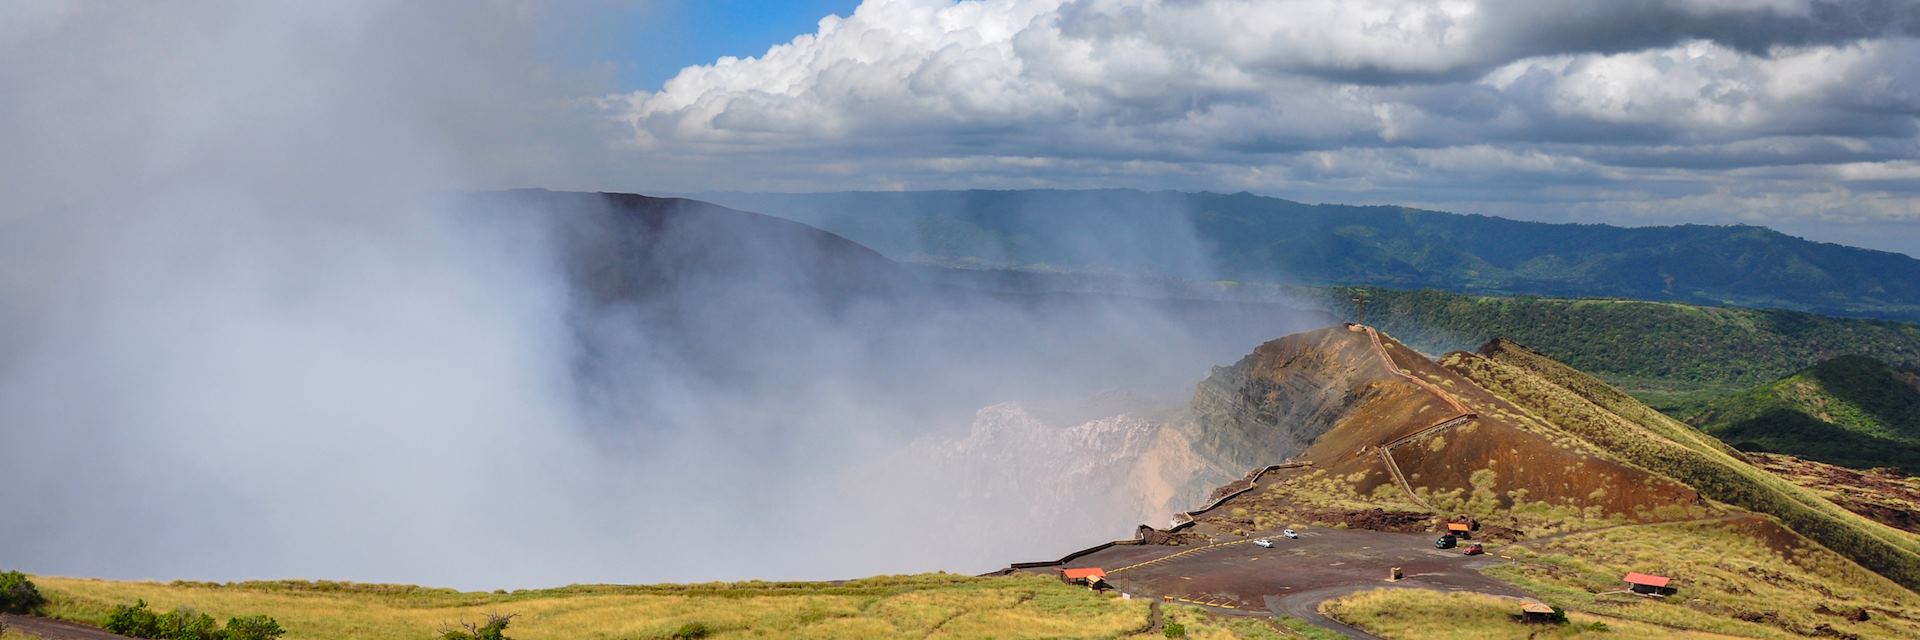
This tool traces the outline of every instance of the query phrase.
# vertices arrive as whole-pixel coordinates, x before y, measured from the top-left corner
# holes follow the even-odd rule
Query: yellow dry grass
[[[1705,632],[1677,630],[1640,622],[1577,612],[1569,613],[1569,623],[1564,625],[1528,624],[1513,619],[1519,611],[1519,601],[1477,593],[1443,592],[1420,589],[1378,589],[1322,603],[1323,613],[1390,640],[1518,640],[1560,638],[1660,638],[1672,640],[1718,640],[1746,637]]]
[[[1743,521],[1655,524],[1582,533],[1539,543],[1523,543],[1506,549],[1518,562],[1487,570],[1488,574],[1514,583],[1560,606],[1670,626],[1751,636],[1784,638],[1825,634],[1824,628],[1868,638],[1920,638],[1920,597],[1897,584],[1805,539],[1794,536],[1770,521],[1756,517]],[[1652,599],[1620,594],[1622,576],[1631,570],[1673,577],[1679,592],[1671,598]],[[1869,614],[1865,622],[1850,617],[1864,610]]]
[[[1140,600],[1127,601],[1068,586],[1043,575],[984,578],[934,575],[872,579],[841,584],[752,583],[650,587],[579,587],[505,594],[464,593],[366,585],[335,585],[331,588],[290,588],[284,583],[259,583],[222,586],[36,577],[35,582],[52,598],[55,615],[97,624],[112,606],[143,599],[159,610],[188,606],[222,619],[234,615],[263,614],[276,618],[289,632],[286,640],[414,640],[431,637],[446,624],[483,619],[489,613],[517,613],[508,634],[519,640],[632,640],[668,637],[683,624],[698,622],[714,629],[713,638],[1116,638],[1135,633],[1146,626],[1148,605]]]

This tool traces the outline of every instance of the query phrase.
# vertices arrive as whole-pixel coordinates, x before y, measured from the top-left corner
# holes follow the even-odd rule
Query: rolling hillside
[[[1171,532],[1143,527],[1133,544],[1108,543],[1072,557],[1105,564],[1134,597],[1103,596],[1011,569],[996,577],[929,575],[832,582],[625,586],[598,585],[493,593],[319,582],[153,583],[37,578],[52,600],[46,614],[99,624],[115,605],[143,599],[161,609],[189,607],[223,616],[264,613],[287,625],[289,638],[407,638],[490,613],[517,612],[512,637],[670,638],[675,637],[1160,637],[1177,623],[1195,638],[1323,638],[1328,631],[1304,626],[1339,621],[1388,637],[1531,637],[1535,628],[1509,619],[1518,599],[1535,599],[1565,609],[1574,623],[1555,632],[1711,638],[1910,637],[1920,633],[1920,538],[1837,506],[1832,491],[1784,480],[1709,435],[1672,419],[1586,374],[1505,339],[1433,360],[1369,326],[1337,325],[1270,340],[1230,365],[1214,368],[1192,395],[1191,450],[1219,465],[1260,464]],[[1343,579],[1342,566],[1395,554],[1449,573],[1452,590],[1420,586],[1437,574],[1411,570],[1391,595],[1379,591],[1380,573]],[[1465,516],[1489,554],[1475,559],[1432,549],[1425,530]],[[1674,576],[1681,591],[1669,599],[1621,595],[1619,576],[1635,571]],[[1309,530],[1292,550],[1244,544],[1283,527]],[[1154,590],[1191,584],[1254,591],[1236,600]],[[1266,604],[1271,619],[1254,610],[1262,593],[1306,603],[1296,619],[1289,604]],[[1308,540],[1354,540],[1357,544],[1319,543],[1334,555],[1313,556]],[[1042,575],[1065,562],[1022,563]],[[1331,585],[1290,590],[1309,577]],[[1275,561],[1295,568],[1270,572]]]
[[[1849,354],[1870,354],[1893,363],[1920,365],[1920,325],[1904,322],[1845,319],[1784,310],[1705,306],[1625,300],[1467,295],[1434,290],[1400,290],[1340,287],[1299,291],[1304,302],[1350,317],[1356,313],[1351,299],[1358,294],[1368,299],[1367,320],[1428,354],[1470,349],[1495,337],[1507,337],[1655,401],[1675,392],[1698,390],[1731,392],[1777,379],[1827,359]]]
[[[1909,473],[1920,473],[1920,373],[1890,366],[1867,356],[1847,356],[1831,359],[1787,377],[1715,403],[1693,420],[1697,426],[1744,450],[1778,452],[1854,468],[1893,467]]]
[[[1860,637],[1906,637],[1920,631],[1912,588],[1920,583],[1920,537],[1875,522],[1761,468],[1715,438],[1673,420],[1598,380],[1509,341],[1494,341],[1476,353],[1456,352],[1432,361],[1385,335],[1369,350],[1365,332],[1335,327],[1268,342],[1235,366],[1217,369],[1198,396],[1232,398],[1232,407],[1201,423],[1247,442],[1312,442],[1284,469],[1275,470],[1213,508],[1194,515],[1201,535],[1254,535],[1289,523],[1421,531],[1464,514],[1478,523],[1475,539],[1488,541],[1514,560],[1486,572],[1561,606],[1681,629],[1749,637],[1856,634]],[[1684,577],[1683,599],[1657,603],[1618,595],[1620,576],[1631,570]],[[1412,624],[1437,629],[1441,623],[1425,619]],[[1849,620],[1841,612],[1871,612]]]
[[[698,195],[701,199],[801,221],[845,236],[898,260],[952,266],[1020,268],[1068,272],[1426,288],[1483,293],[1613,297],[1783,308],[1862,317],[1920,319],[1920,261],[1905,255],[1813,242],[1752,226],[1685,226],[1626,228],[1603,225],[1548,224],[1396,207],[1305,204],[1253,194],[1106,191],[955,191],[792,194],[716,193]]]

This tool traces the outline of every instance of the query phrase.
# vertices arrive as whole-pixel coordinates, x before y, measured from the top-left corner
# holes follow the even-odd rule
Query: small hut
[[[1554,619],[1554,608],[1541,602],[1531,601],[1522,602],[1521,621],[1528,623],[1552,623]]]
[[[1671,578],[1663,576],[1634,572],[1630,572],[1624,578],[1630,591],[1636,594],[1661,597],[1673,595],[1677,590],[1671,585]]]
[[[1062,580],[1068,584],[1083,585],[1095,589],[1099,589],[1108,587],[1104,570],[1100,568],[1089,567],[1081,568],[1061,569]]]
[[[1448,533],[1462,539],[1470,539],[1472,528],[1470,524],[1466,522],[1449,522],[1446,526]]]

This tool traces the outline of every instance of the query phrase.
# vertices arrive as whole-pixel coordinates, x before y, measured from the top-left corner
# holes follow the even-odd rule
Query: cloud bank
[[[610,96],[604,106],[630,129],[626,142],[646,155],[675,158],[673,166],[642,161],[650,181],[706,189],[1054,187],[1126,186],[1257,191],[1308,200],[1413,204],[1539,219],[1655,223],[1685,221],[1768,223],[1802,233],[1832,222],[1852,225],[1821,236],[1874,241],[1876,225],[1920,226],[1919,72],[1908,62],[1920,56],[1920,12],[1904,1],[1712,0],[1607,2],[1488,0],[1473,2],[1174,0],[868,0],[849,16],[822,19],[819,29],[753,57],[687,68],[660,89]],[[1920,251],[1920,232],[1868,244]]]

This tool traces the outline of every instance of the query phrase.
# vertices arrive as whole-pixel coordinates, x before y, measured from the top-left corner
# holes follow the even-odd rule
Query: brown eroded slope
[[[1807,489],[1851,511],[1888,526],[1914,533],[1920,533],[1920,476],[1905,475],[1888,469],[1862,471],[1781,454],[1749,453],[1745,455],[1752,464]]]
[[[1293,460],[1312,466],[1275,472],[1260,483],[1266,488],[1239,496],[1199,517],[1202,524],[1218,529],[1249,529],[1276,517],[1298,517],[1308,509],[1384,507],[1440,515],[1466,514],[1517,531],[1545,531],[1592,524],[1676,520],[1703,516],[1709,511],[1691,487],[1622,461],[1581,438],[1577,438],[1370,328],[1347,324],[1267,342],[1236,366],[1218,370],[1203,386],[1195,405],[1210,398],[1238,399],[1241,408],[1203,411],[1202,424],[1215,443],[1238,443],[1244,452],[1282,451],[1304,442],[1308,446]]]

